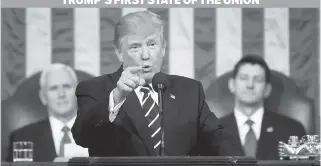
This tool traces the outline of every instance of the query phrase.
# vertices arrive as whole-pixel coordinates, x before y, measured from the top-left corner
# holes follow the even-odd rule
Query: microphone
[[[165,149],[164,138],[164,133],[163,116],[163,94],[166,90],[169,87],[170,83],[165,74],[161,72],[159,72],[155,74],[152,80],[152,84],[153,88],[157,93],[158,91],[158,96],[159,110],[159,114],[160,114],[162,118],[161,119],[161,139],[160,152],[161,156],[165,156],[164,147]]]

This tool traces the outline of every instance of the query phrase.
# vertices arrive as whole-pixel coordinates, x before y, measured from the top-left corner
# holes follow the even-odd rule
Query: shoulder
[[[45,131],[49,131],[50,129],[51,128],[46,128],[46,126],[50,127],[49,124],[49,120],[47,119],[37,122],[33,123],[20,128],[16,130],[11,133],[11,139],[16,140],[25,138],[34,136],[40,133]]]
[[[265,113],[268,115],[269,119],[273,120],[274,122],[290,125],[299,125],[301,124],[297,121],[291,118],[281,114],[274,112],[269,112],[271,111]]]
[[[220,121],[225,124],[229,123],[233,120],[234,116],[234,114],[233,113],[229,113],[229,114],[224,116],[220,118]]]
[[[168,75],[171,83],[171,86],[174,88],[179,88],[183,90],[189,90],[198,89],[202,88],[203,90],[203,87],[200,81],[190,78],[182,76],[174,75]]]
[[[273,122],[273,123],[279,127],[285,128],[283,129],[285,130],[294,130],[298,132],[305,132],[305,130],[302,124],[298,121],[294,119],[278,113],[274,112],[268,112],[266,113],[269,118],[269,120]]]
[[[230,113],[220,118],[219,119],[219,123],[223,126],[225,127],[223,128],[232,129],[237,128],[237,123],[233,112],[231,113]]]
[[[77,87],[82,87],[80,88],[91,86],[95,86],[103,84],[109,77],[109,74],[104,74],[106,75],[102,75],[100,76],[94,77],[90,79],[79,82]]]
[[[101,91],[103,87],[104,89],[106,85],[106,81],[107,83],[110,77],[110,74],[106,74],[104,75],[103,75],[91,78],[92,79],[85,80],[81,82],[78,83],[76,90],[76,95],[80,95],[85,94],[89,92]]]

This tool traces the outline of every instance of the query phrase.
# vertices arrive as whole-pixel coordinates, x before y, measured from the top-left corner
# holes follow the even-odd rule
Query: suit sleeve
[[[13,131],[10,135],[8,148],[5,150],[7,150],[6,159],[7,162],[12,162],[13,160],[13,145],[12,145],[14,141],[13,139],[15,136],[13,135],[15,135]]]
[[[71,130],[76,144],[77,144],[83,147],[92,147],[90,145],[98,142],[103,139],[101,132],[103,128],[105,132],[109,132],[109,129],[113,128],[115,124],[111,123],[109,120],[109,95],[112,90],[105,90],[104,85],[95,85],[84,82],[81,82],[76,89],[76,93],[78,108],[76,120]]]
[[[211,112],[206,102],[202,84],[199,81],[199,118],[200,124],[199,141],[200,155],[207,156],[239,156],[243,155],[241,149],[237,148],[236,140],[229,131],[226,130],[222,124],[220,124],[220,121],[213,112]]]
[[[304,127],[300,122],[296,122],[294,126],[293,125],[293,129],[295,129],[295,134],[291,134],[294,135],[295,135],[299,137],[300,138],[304,136],[305,135],[307,135],[307,133]]]

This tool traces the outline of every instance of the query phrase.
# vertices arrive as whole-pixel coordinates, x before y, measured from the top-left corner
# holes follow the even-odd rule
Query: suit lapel
[[[132,121],[132,123],[136,129],[140,138],[141,138],[145,146],[149,151],[151,155],[156,155],[155,151],[154,151],[152,142],[150,138],[149,130],[147,122],[144,116],[143,111],[138,98],[136,95],[137,94],[133,91],[127,96],[126,100],[123,105],[123,108]],[[129,123],[124,123],[122,124],[126,125]],[[129,127],[130,129],[130,126],[126,126]]]
[[[144,116],[143,111],[138,98],[134,91],[127,96],[126,100],[123,105],[124,112],[132,119],[132,123],[121,123],[129,130],[133,127],[129,125],[133,125],[135,127],[138,133],[138,136],[142,139],[143,143],[148,150],[151,155],[156,155],[156,154],[153,148],[153,144],[150,138],[149,130],[147,122]],[[166,91],[164,92],[163,97],[163,108],[164,114],[163,112],[164,124],[164,136],[165,148],[166,146],[165,152],[170,150],[166,144],[166,143],[170,143],[171,137],[175,135],[170,132],[173,125],[171,124],[175,123],[175,120],[178,116],[178,108],[176,102],[177,95],[174,92],[172,87],[168,87]],[[115,73],[111,75],[113,87],[116,87],[118,81],[120,77],[123,70],[123,66],[121,66]]]
[[[262,159],[268,158],[269,155],[275,155],[274,148],[275,150],[277,145],[271,145],[276,147],[269,147],[271,146],[270,142],[275,142],[274,139],[276,138],[276,134],[274,131],[274,127],[272,121],[269,117],[269,114],[265,110],[262,122],[261,132],[260,137],[258,144],[257,154],[257,158]],[[268,150],[271,149],[270,151]],[[271,151],[272,150],[274,151]]]
[[[40,127],[39,134],[41,131],[42,135],[43,136],[39,137],[39,145],[41,145],[37,147],[38,155],[34,155],[37,156],[39,156],[39,160],[48,161],[52,160],[57,156],[53,139],[50,125],[49,120],[44,121],[44,125],[41,125]]]
[[[242,150],[243,155],[245,155],[245,153],[242,145],[241,142],[238,129],[235,115],[233,112],[231,115],[227,117],[227,121],[230,122],[231,125],[229,127],[230,130],[233,137],[234,138],[238,138],[236,139],[235,139],[237,147]]]
[[[126,100],[121,108],[126,115],[130,118],[132,123],[129,122],[126,118],[121,122],[124,127],[130,132],[135,132],[133,131],[133,127],[135,128],[137,132],[137,136],[141,139],[144,145],[148,150],[151,155],[156,155],[155,151],[154,151],[152,142],[150,138],[149,130],[147,122],[144,116],[143,111],[138,98],[135,92],[133,90],[126,98]],[[119,69],[114,73],[110,75],[110,77],[112,81],[112,87],[108,87],[110,91],[117,86],[117,83],[123,71],[123,65],[121,65]]]
[[[165,150],[165,154],[169,155],[173,153],[172,150],[175,150],[175,142],[171,142],[172,140],[176,140],[177,139],[172,139],[172,137],[177,137],[176,133],[171,132],[176,130],[171,129],[175,126],[178,126],[174,123],[176,123],[178,118],[179,118],[179,110],[177,104],[178,101],[180,96],[173,91],[173,88],[169,87],[163,94],[163,118],[164,138]]]

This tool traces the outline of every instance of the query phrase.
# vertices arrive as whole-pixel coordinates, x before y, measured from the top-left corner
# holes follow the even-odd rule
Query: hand
[[[128,95],[131,92],[136,88],[139,86],[143,86],[145,84],[145,80],[139,76],[139,74],[141,71],[142,70],[140,66],[136,66],[132,67],[128,67],[123,71],[121,76],[118,82],[117,81],[117,86],[114,90],[114,99],[115,105],[119,103],[125,99]]]

